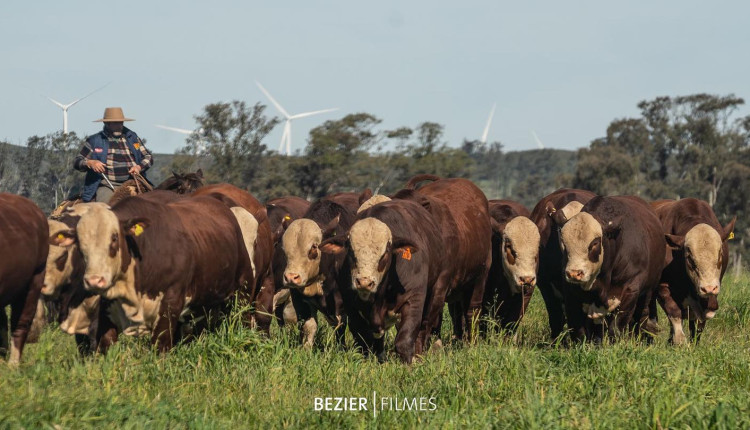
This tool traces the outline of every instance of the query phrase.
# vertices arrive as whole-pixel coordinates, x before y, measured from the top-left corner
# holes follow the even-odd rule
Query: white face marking
[[[701,297],[707,297],[711,295],[717,295],[720,289],[721,275],[722,243],[721,238],[716,230],[706,224],[698,224],[689,230],[685,237],[684,245],[685,263],[686,271],[694,286],[697,294]]]
[[[284,272],[285,279],[290,279],[296,282],[291,282],[285,281],[288,286],[298,288],[306,286],[308,282],[320,274],[320,260],[322,253],[318,248],[322,240],[322,232],[318,224],[311,220],[307,219],[299,219],[292,222],[286,230],[281,241],[283,249],[287,258],[287,266]]]
[[[78,204],[74,207],[89,205],[85,210],[78,223],[76,228],[79,246],[86,265],[84,276],[84,284],[88,290],[100,292],[110,288],[121,270],[121,260],[120,241],[125,240],[120,234],[120,224],[115,214],[110,210],[109,206],[99,203]],[[116,249],[114,256],[110,255],[110,248]],[[97,284],[93,286],[90,281]]]
[[[589,213],[581,212],[569,220],[562,228],[560,236],[561,246],[567,258],[567,263],[565,269],[565,275],[568,282],[580,285],[583,290],[587,291],[591,289],[601,269],[604,251],[602,247],[602,227]],[[598,247],[598,252],[594,252],[595,260],[591,261],[590,256]]]
[[[255,217],[242,207],[232,207],[231,210],[236,218],[241,230],[245,246],[250,259],[253,275],[256,276],[256,271],[254,259],[254,248],[256,243],[259,225]]]
[[[388,196],[376,194],[366,201],[362,203],[362,205],[358,208],[357,213],[358,214],[366,210],[375,205],[387,201],[391,200]]]
[[[592,303],[584,303],[582,306],[584,312],[590,320],[591,318],[595,324],[603,324],[605,318],[609,313],[607,308],[602,306],[597,305]]]
[[[536,274],[539,252],[540,236],[537,226],[528,217],[518,216],[506,224],[503,234],[500,252],[503,263],[504,273],[513,293],[520,294],[525,284],[533,287],[536,283]]]
[[[41,293],[48,296],[55,296],[59,291],[60,287],[71,282],[71,278],[73,271],[73,265],[72,261],[73,253],[77,251],[77,244],[66,246],[58,246],[50,244],[46,267],[44,282],[44,286]],[[54,237],[60,233],[71,229],[65,224],[55,220],[48,220],[50,237]],[[57,260],[63,258],[65,255],[65,263],[61,271],[58,267]]]
[[[376,291],[386,271],[386,267],[382,267],[382,270],[378,270],[382,258],[388,258],[385,254],[392,239],[391,231],[385,223],[374,218],[367,218],[356,221],[350,230],[350,238],[351,250],[354,255],[355,261],[351,271],[352,279],[352,288],[360,293],[365,298]]]

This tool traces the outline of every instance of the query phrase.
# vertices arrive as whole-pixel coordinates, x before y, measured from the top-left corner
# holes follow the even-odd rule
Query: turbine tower
[[[286,119],[279,149],[280,154],[286,146],[286,156],[291,155],[291,121],[297,119],[338,110],[338,108],[333,108],[309,112],[291,115],[280,105],[260,83],[256,81],[257,86],[276,108]]]
[[[205,145],[202,137],[204,134],[204,128],[200,128],[196,130],[191,130],[173,127],[156,124],[156,127],[175,132],[189,136],[195,134],[198,138],[198,145],[197,149],[196,154],[199,155],[203,153],[205,149]]]
[[[544,145],[543,144],[537,135],[534,131],[535,130],[531,130],[531,133],[539,149],[545,149]]]
[[[480,141],[482,144],[486,144],[489,131],[492,121],[496,107],[496,103],[493,103],[493,107],[492,108],[488,119],[481,138]]]
[[[76,104],[82,100],[99,91],[112,83],[110,82],[103,86],[93,91],[82,97],[75,100],[67,105],[55,100],[48,96],[44,96],[48,99],[53,103],[62,109],[63,113],[63,133],[66,134],[68,133],[68,109]]]

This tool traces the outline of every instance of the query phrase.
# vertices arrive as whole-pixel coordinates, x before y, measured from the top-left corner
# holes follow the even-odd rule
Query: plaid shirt
[[[118,137],[112,136],[105,130],[104,132],[108,142],[109,148],[107,156],[106,169],[106,177],[112,182],[122,183],[131,178],[131,176],[128,172],[130,168],[136,165],[135,160],[127,146],[124,134]],[[75,160],[75,166],[78,170],[87,171],[86,160],[91,159],[90,155],[93,149],[86,142]],[[136,149],[142,152],[143,158],[141,164],[142,172],[144,172],[151,166],[153,161],[151,152],[139,141],[136,145]]]

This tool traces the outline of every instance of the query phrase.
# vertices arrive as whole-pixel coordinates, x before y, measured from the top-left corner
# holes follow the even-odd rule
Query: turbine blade
[[[178,128],[161,125],[155,124],[156,127],[176,132],[189,135],[195,133],[195,131],[191,130]]]
[[[59,107],[63,109],[65,109],[68,107],[61,103],[47,96],[44,96]]]
[[[106,84],[94,90],[82,97],[78,99],[77,99],[68,105],[67,107],[70,107],[76,104],[86,98],[99,91],[103,89],[112,83],[112,81],[111,81]]]
[[[290,116],[286,111],[270,94],[258,81],[255,81],[258,87],[277,109],[285,118],[289,119],[291,117]]]
[[[331,109],[326,109],[322,110],[303,113],[294,115],[289,118],[290,119],[297,119],[311,116],[328,112],[330,112],[338,110],[340,108],[329,108]]]
[[[284,126],[284,127],[280,143],[278,152],[281,154],[283,153],[289,129],[288,129],[287,125],[289,122],[289,120],[287,120]]]
[[[286,124],[287,131],[286,136],[287,134],[286,151],[286,155],[289,156],[291,155],[291,120],[288,120]]]
[[[544,145],[543,144],[537,135],[534,131],[535,130],[531,130],[531,132],[536,142],[537,146],[541,149],[545,149]]]
[[[483,144],[486,144],[489,131],[494,114],[496,107],[496,103],[494,103],[492,108],[490,114],[483,132],[482,136],[480,140]]]

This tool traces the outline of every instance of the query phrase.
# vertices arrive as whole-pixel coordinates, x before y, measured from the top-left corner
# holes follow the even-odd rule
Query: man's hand
[[[142,169],[140,165],[136,165],[132,167],[128,171],[130,175],[140,174],[140,173]]]
[[[87,160],[86,163],[87,167],[97,173],[104,173],[106,169],[106,168],[105,164],[97,160]]]

